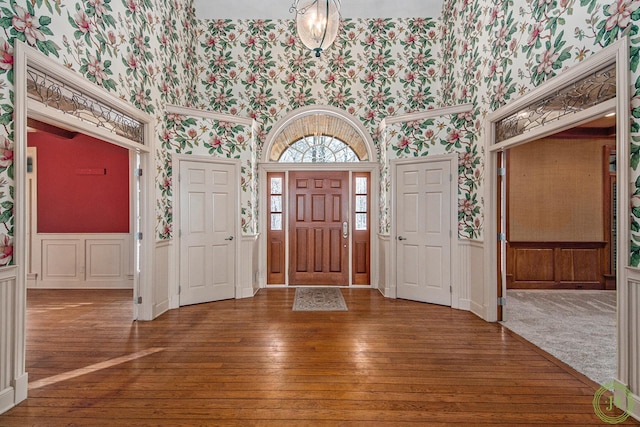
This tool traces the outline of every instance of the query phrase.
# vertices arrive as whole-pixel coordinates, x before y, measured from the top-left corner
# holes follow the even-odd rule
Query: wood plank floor
[[[29,399],[0,417],[0,426],[72,426],[301,425],[510,425],[605,425],[594,413],[591,400],[598,385],[496,324],[487,323],[470,313],[427,304],[383,298],[376,290],[342,289],[349,309],[345,312],[292,312],[294,289],[261,290],[254,298],[195,305],[171,311],[152,322],[131,322],[131,291],[66,291],[30,290],[28,296],[27,366],[30,378]],[[624,424],[639,425],[630,419]]]

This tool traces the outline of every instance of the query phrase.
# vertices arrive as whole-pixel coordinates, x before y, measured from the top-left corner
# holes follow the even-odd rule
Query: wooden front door
[[[289,185],[290,255],[289,285],[349,285],[349,252],[348,248],[349,236],[349,172],[305,172],[299,171],[290,173]]]

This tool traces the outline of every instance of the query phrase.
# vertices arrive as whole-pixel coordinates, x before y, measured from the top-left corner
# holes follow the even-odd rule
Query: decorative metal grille
[[[352,148],[342,141],[334,137],[333,136],[310,136],[300,139],[289,146],[283,153],[278,162],[313,163],[350,162],[359,162],[360,160]]]
[[[606,68],[586,77],[581,80],[559,90],[554,94],[532,104],[496,123],[496,144],[529,131],[545,124],[589,108],[605,101],[616,97],[616,72],[615,64]]]
[[[76,117],[83,121],[108,130],[116,134],[138,143],[144,144],[144,128],[143,123],[103,103],[87,94],[82,92],[59,81],[39,70],[27,68],[27,93],[29,97],[46,105]]]

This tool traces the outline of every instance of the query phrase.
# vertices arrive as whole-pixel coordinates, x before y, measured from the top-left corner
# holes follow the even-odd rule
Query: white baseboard
[[[15,396],[15,391],[13,387],[10,387],[0,392],[0,414],[4,413],[10,409],[14,406]]]

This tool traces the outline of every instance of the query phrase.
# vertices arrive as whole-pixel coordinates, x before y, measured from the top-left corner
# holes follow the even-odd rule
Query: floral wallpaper
[[[404,147],[402,154],[424,155],[453,149],[459,153],[459,170],[461,178],[459,185],[459,206],[460,234],[473,238],[481,235],[483,221],[481,192],[483,171],[482,132],[480,122],[487,114],[617,40],[623,34],[628,34],[631,42],[630,59],[633,83],[636,91],[631,102],[632,116],[636,119],[632,124],[632,156],[631,161],[634,177],[638,177],[640,119],[640,74],[638,68],[640,41],[638,37],[638,23],[640,19],[640,0],[521,0],[483,1],[447,0],[444,5],[440,31],[443,45],[439,59],[441,83],[438,99],[442,106],[468,102],[474,104],[474,112],[465,118],[455,117],[450,123],[439,122],[428,124],[433,135],[425,141],[404,130],[398,132],[396,147]],[[632,220],[631,265],[640,266],[640,178],[638,178],[632,202]]]
[[[13,43],[15,39],[22,41],[156,118],[158,136],[163,134],[165,104],[191,105],[195,97],[193,41],[196,37],[192,2],[180,0],[75,0],[71,1],[51,0],[0,0],[0,156],[0,265],[12,264],[14,227],[13,208],[14,195],[13,176]],[[156,159],[159,166],[157,172],[159,213],[170,211],[167,201],[163,199],[163,186],[170,175],[169,153],[157,146]],[[158,220],[159,237],[165,236],[166,220]]]
[[[256,232],[256,162],[269,131],[279,119],[294,108],[315,103],[340,107],[359,119],[375,138],[382,167],[382,231],[388,230],[388,162],[394,158],[456,152],[459,158],[459,237],[481,240],[483,224],[483,176],[482,119],[492,111],[628,33],[631,41],[631,68],[634,88],[640,88],[638,23],[640,16],[640,0],[445,0],[441,18],[418,17],[410,19],[345,19],[337,43],[316,59],[295,39],[292,20],[197,21],[189,0],[1,0],[0,13],[0,266],[13,262],[13,41],[17,38],[157,118],[157,239],[172,238],[172,153],[188,153],[240,158],[243,169],[242,219],[244,232]],[[631,265],[640,266],[640,93],[635,92],[630,106],[633,116],[631,158],[635,188],[631,201],[632,217]],[[474,109],[468,114],[393,125],[378,136],[378,124],[383,116],[470,102]],[[190,106],[256,119],[257,132],[228,123],[166,115],[166,104]]]

